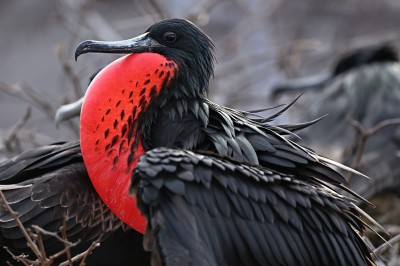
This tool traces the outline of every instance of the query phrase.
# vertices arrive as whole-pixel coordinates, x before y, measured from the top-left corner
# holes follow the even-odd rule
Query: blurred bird
[[[374,265],[369,249],[361,237],[366,225],[361,219],[364,214],[354,205],[353,200],[335,192],[333,186],[351,192],[345,185],[345,178],[327,165],[331,164],[352,171],[344,166],[318,155],[286,138],[291,132],[309,126],[314,122],[295,125],[272,126],[267,124],[290,106],[266,118],[258,116],[257,112],[245,112],[218,105],[207,99],[209,80],[213,73],[214,47],[208,36],[189,21],[178,19],[167,19],[154,24],[141,35],[128,40],[111,42],[85,41],[76,48],[76,57],[90,52],[130,54],[115,61],[101,71],[90,85],[83,102],[81,115],[80,152],[70,154],[84,161],[89,177],[98,195],[113,213],[128,225],[140,232],[145,231],[144,248],[152,252],[152,265]],[[128,187],[136,196],[139,210],[135,208],[136,200],[128,194]],[[124,245],[121,249],[132,248]]]
[[[386,44],[367,47],[352,51],[344,55],[337,62],[330,72],[292,80],[284,83],[275,85],[272,89],[272,96],[276,97],[284,93],[295,92],[317,89],[321,89],[328,86],[335,81],[335,78],[349,73],[361,67],[368,65],[387,63],[394,63],[398,62],[398,56],[396,50],[391,46]]]
[[[359,122],[366,130],[371,129],[383,120],[400,118],[400,66],[396,50],[390,45],[384,44],[354,51],[341,58],[333,69],[332,73],[328,75],[330,78],[314,84],[309,83],[307,87],[300,83],[298,87],[294,86],[296,80],[291,81],[287,87],[284,83],[272,90],[278,93],[292,91],[300,92],[307,88],[318,88],[307,103],[305,109],[300,112],[296,112],[296,119],[312,119],[328,114],[325,118],[320,121],[317,126],[309,130],[306,129],[302,135],[302,143],[312,146],[316,150],[323,154],[336,154],[335,159],[348,165],[354,165],[357,151],[360,147],[359,142],[361,137],[351,124],[351,120]],[[364,182],[358,179],[352,179],[352,187],[364,197],[369,198],[376,194],[385,193],[396,187],[400,188],[400,170],[399,166],[400,134],[399,128],[395,124],[382,129],[367,140],[359,170],[373,178],[371,182]],[[306,78],[311,80],[316,78]]]
[[[60,106],[57,110],[54,118],[57,129],[58,128],[62,122],[71,119],[80,115],[82,105],[84,97],[81,97],[81,98],[74,102]],[[89,81],[89,85],[95,77],[101,70],[101,68],[94,73],[90,76]]]

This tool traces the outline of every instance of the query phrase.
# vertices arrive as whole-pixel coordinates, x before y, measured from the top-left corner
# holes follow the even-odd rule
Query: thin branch
[[[18,262],[20,262],[25,265],[27,266],[32,265],[36,264],[34,263],[36,262],[31,261],[26,258],[26,255],[21,255],[17,256],[11,252],[8,248],[9,247],[4,247],[2,248],[6,249],[7,253],[9,253],[14,260]],[[7,261],[8,264],[11,265],[12,265],[12,264]]]
[[[92,251],[96,248],[100,246],[100,242],[99,241],[95,241],[93,242],[92,242],[91,246],[84,252],[83,257],[81,261],[80,266],[84,266],[86,265],[86,261],[89,254],[90,255]]]
[[[20,229],[22,233],[26,239],[28,243],[28,245],[37,257],[40,258],[41,254],[40,250],[39,249],[30,236],[18,217],[18,213],[13,210],[7,201],[2,191],[0,189],[0,196],[2,200],[4,205],[8,211],[14,219],[16,223]]]
[[[71,243],[71,245],[66,245],[64,249],[50,256],[50,259],[53,260],[54,260],[59,257],[71,251],[70,250],[70,249],[80,243],[80,241],[76,241],[78,242]],[[73,265],[73,261],[72,258],[67,258],[69,259],[65,262],[69,263],[71,263],[67,265]]]
[[[64,56],[64,53],[65,49],[64,45],[59,45],[57,48],[58,58],[63,70],[63,71],[68,78],[71,82],[73,86],[74,92],[77,99],[81,98],[83,95],[82,90],[79,79],[73,70],[71,66],[67,61]]]
[[[67,240],[67,224],[66,226],[67,219],[65,215],[64,214],[63,220],[63,224],[61,228],[60,228],[63,240]],[[71,265],[73,265],[71,259],[72,258],[70,249],[68,249],[70,248],[66,249],[67,258]],[[67,248],[68,245],[65,242],[65,248]]]
[[[392,238],[378,247],[373,251],[376,256],[379,256],[383,254],[388,248],[393,247],[394,244],[398,242],[400,242],[400,234],[398,235],[397,235]]]
[[[164,8],[161,7],[157,0],[148,0],[148,2],[150,6],[155,12],[157,14],[158,14],[161,19],[167,18],[168,17],[168,13],[166,12]]]
[[[42,237],[40,233],[35,233],[37,234],[32,234],[32,238],[33,237],[36,239],[37,245],[41,253],[40,259],[41,264],[51,265],[52,262],[53,261],[48,259],[46,253]]]
[[[26,102],[31,105],[35,105],[35,106],[43,111],[46,115],[52,119],[54,115],[54,110],[50,102],[45,99],[44,95],[43,95],[29,85],[28,83],[21,81],[11,85],[7,83],[0,81],[0,91],[1,91],[11,96]]]
[[[359,170],[359,169],[361,165],[362,156],[363,156],[367,141],[369,140],[369,138],[377,134],[386,127],[396,125],[400,125],[400,118],[395,118],[391,119],[387,119],[380,122],[374,126],[370,129],[367,130],[360,122],[353,119],[348,119],[350,123],[356,130],[359,136],[359,146],[357,150],[355,160],[353,166],[354,169]],[[348,177],[348,182],[350,183],[354,175],[353,173],[350,173]]]
[[[18,133],[26,124],[31,116],[31,107],[28,107],[24,115],[12,128],[9,133],[3,140],[4,145],[8,151],[12,151],[13,150],[12,145],[13,141],[16,145],[17,148],[19,145]]]
[[[71,9],[70,2],[73,5],[78,5],[78,1],[69,1],[56,0],[54,3],[54,9],[55,17],[59,25],[60,25],[66,30],[73,36],[78,39],[82,39],[86,36],[93,32],[83,24],[83,19],[89,6],[91,5],[93,1],[87,1],[80,6],[79,7],[75,6],[75,8],[80,10],[82,12],[78,12],[78,17],[74,19],[70,19],[70,16],[65,14],[72,14],[66,10],[65,5],[69,5]]]
[[[36,225],[32,225],[32,227],[39,235],[39,233],[45,235],[51,236],[55,238],[59,241],[65,244],[70,245],[74,245],[74,243],[68,241],[59,236],[56,232],[51,232],[44,229]]]
[[[85,265],[85,260],[86,262],[87,257],[96,247],[100,246],[100,243],[98,241],[94,241],[87,250],[77,255],[70,259],[73,263],[82,260],[80,264],[81,265]],[[65,266],[70,265],[70,262],[68,261],[66,261],[62,263],[61,262],[59,266]]]
[[[29,96],[30,100],[29,103],[35,103],[38,108],[42,109],[47,116],[52,119],[53,119],[55,113],[53,108],[51,102],[45,99],[47,98],[42,94],[40,93],[32,87],[26,82],[22,81],[20,81],[13,85],[19,87],[25,94]]]
[[[379,131],[386,127],[394,125],[400,125],[400,118],[395,118],[393,119],[388,119],[383,121],[379,123],[371,129],[368,132],[370,136],[377,134]]]

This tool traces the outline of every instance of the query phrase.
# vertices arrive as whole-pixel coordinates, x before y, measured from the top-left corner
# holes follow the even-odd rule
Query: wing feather
[[[103,263],[110,263],[109,255],[116,258],[115,263],[131,258],[137,258],[140,265],[149,265],[149,255],[141,248],[142,236],[130,229],[115,216],[100,199],[93,187],[88,176],[80,153],[79,142],[70,142],[68,143],[58,143],[30,150],[12,159],[0,166],[0,188],[11,208],[18,213],[19,218],[26,229],[33,225],[37,225],[48,231],[57,232],[63,223],[64,216],[68,217],[66,231],[68,240],[73,242],[80,239],[80,244],[71,250],[73,256],[82,252],[96,239],[103,239],[102,245],[94,251],[87,261],[88,265],[99,265]],[[24,253],[34,258],[31,250],[27,247],[25,238],[17,224],[0,199],[0,246],[7,246],[13,253],[18,254]],[[63,249],[65,245],[53,237],[44,235],[43,240],[46,253],[50,255]],[[0,265],[5,264],[5,260],[13,262],[12,258],[1,248],[0,253]],[[125,252],[123,245],[129,245],[133,248]],[[137,250],[133,254],[131,250]],[[66,258],[60,258],[61,262]]]
[[[132,191],[136,191],[138,199],[137,203],[139,208],[148,219],[148,232],[155,246],[148,246],[163,265],[179,265],[171,263],[178,261],[190,261],[192,265],[357,265],[361,262],[367,263],[370,259],[369,249],[358,234],[365,229],[360,216],[350,200],[326,188],[322,189],[291,176],[268,169],[246,165],[228,158],[222,158],[211,153],[199,154],[187,151],[164,148],[147,151],[141,158],[132,178]],[[184,188],[176,193],[165,185],[155,188],[150,181],[154,178],[168,180],[179,180]],[[180,173],[186,171],[188,161],[195,162],[192,166],[193,170],[193,178],[180,178]],[[159,189],[158,198],[148,201],[147,195],[154,189]],[[142,166],[157,169],[156,174],[150,176]],[[172,164],[177,171],[171,172],[163,169],[170,169]],[[203,169],[207,176],[204,181],[202,174]],[[165,160],[173,155],[176,160]],[[235,256],[226,256],[234,251]],[[161,159],[155,161],[153,157]]]

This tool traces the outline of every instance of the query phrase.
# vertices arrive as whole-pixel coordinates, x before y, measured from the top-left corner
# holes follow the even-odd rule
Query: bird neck
[[[80,133],[82,154],[89,176],[98,194],[108,207],[123,221],[139,232],[143,232],[147,223],[136,208],[135,199],[128,194],[128,189],[132,172],[144,150],[142,143],[142,125],[144,119],[157,103],[159,96],[162,91],[170,89],[170,84],[177,72],[177,65],[172,61],[158,54],[152,53],[142,53],[123,57],[110,64],[99,73],[88,88],[82,108]]]

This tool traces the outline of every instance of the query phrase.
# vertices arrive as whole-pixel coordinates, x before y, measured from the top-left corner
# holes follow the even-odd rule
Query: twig
[[[101,244],[97,241],[94,241],[87,250],[77,255],[72,258],[71,259],[72,262],[78,262],[76,261],[82,260],[80,264],[81,265],[83,266],[84,265],[88,255],[97,247]],[[65,266],[70,265],[70,262],[68,261],[66,261],[62,263],[61,262],[59,266]]]
[[[80,243],[80,240],[79,240],[75,242],[71,242],[67,240],[66,232],[63,228],[62,230],[61,228],[62,236],[61,238],[57,233],[48,231],[38,226],[32,224],[32,228],[37,232],[38,236],[43,235],[47,235],[51,236],[55,238],[59,241],[63,243],[64,243],[64,249],[52,255],[47,259],[51,262],[52,262],[59,257],[65,254],[67,254],[67,258],[68,258],[67,262],[70,263],[71,266],[73,262],[71,256],[70,250],[73,246],[74,247]],[[66,222],[64,222],[63,225],[66,229]],[[65,231],[64,233],[62,232]]]
[[[54,2],[54,9],[56,19],[59,25],[60,25],[69,32],[73,36],[78,39],[82,39],[92,31],[86,27],[82,22],[85,14],[92,1],[87,1],[80,6],[79,7],[75,6],[75,8],[81,10],[81,12],[78,12],[78,17],[72,21],[71,16],[67,16],[66,14],[72,14],[63,8],[65,5],[69,5],[71,9],[70,1],[64,1],[58,0]],[[71,3],[75,3],[76,6],[79,1],[71,1]]]
[[[83,257],[81,261],[80,266],[84,266],[86,265],[86,261],[89,254],[91,254],[91,253],[95,248],[100,246],[100,242],[99,241],[95,241],[93,242],[92,242],[91,246],[84,252]]]
[[[63,220],[63,224],[61,228],[60,228],[63,240],[67,240],[67,224],[66,226],[67,219],[65,215],[64,214]],[[66,252],[68,260],[72,266],[72,263],[71,258],[72,258],[70,249],[66,249]],[[65,248],[67,248],[67,244],[65,242]]]
[[[7,83],[0,81],[0,91],[4,92],[11,96],[24,101],[30,104],[30,105],[34,105],[43,111],[46,115],[52,119],[54,115],[54,111],[50,102],[46,100],[44,96],[29,85],[28,83],[21,81],[11,85]]]
[[[18,217],[18,213],[14,211],[13,210],[7,201],[2,191],[0,189],[0,196],[2,200],[4,205],[8,211],[14,219],[16,223],[20,229],[22,233],[26,239],[28,243],[28,245],[37,257],[38,258],[40,258],[41,254],[40,250],[39,249],[30,236]]]
[[[370,129],[365,129],[363,125],[360,122],[353,119],[349,119],[350,123],[356,130],[359,136],[359,147],[357,150],[355,161],[353,165],[353,169],[359,170],[361,163],[362,156],[364,152],[366,144],[369,138],[375,135],[380,132],[380,131],[386,127],[394,125],[400,125],[400,118],[395,118],[391,119],[387,119],[380,122]],[[348,177],[348,182],[350,183],[354,175],[353,173],[350,173]]]
[[[80,84],[80,80],[74,72],[71,66],[64,57],[64,53],[65,49],[64,45],[59,45],[57,48],[58,58],[63,70],[63,71],[68,78],[71,82],[73,86],[74,91],[76,98],[80,98],[83,96],[82,89]]]
[[[32,225],[32,227],[36,232],[44,235],[48,235],[53,237],[57,239],[59,241],[65,244],[73,246],[75,244],[73,243],[68,241],[59,236],[56,232],[51,232],[44,229],[36,225]]]
[[[12,151],[13,150],[12,146],[12,142],[15,142],[17,147],[19,146],[18,133],[26,124],[31,116],[31,107],[28,107],[24,115],[13,127],[10,131],[9,133],[3,140],[4,145],[8,151]]]
[[[43,240],[41,234],[39,233],[35,233],[37,234],[32,234],[32,238],[33,237],[36,239],[37,245],[41,253],[41,264],[44,264],[43,262],[43,261],[47,262],[45,264],[47,265],[51,265],[52,261],[53,260],[48,260],[44,246]]]
[[[21,255],[17,256],[11,252],[8,248],[9,247],[4,247],[4,248],[7,252],[8,253],[10,254],[15,261],[20,262],[25,265],[27,266],[36,264],[35,263],[35,262],[29,260],[24,256],[26,255]],[[7,262],[10,266],[12,264],[7,261]]]
[[[381,254],[386,251],[389,247],[392,247],[394,243],[400,242],[400,234],[395,236],[378,247],[374,250],[374,254],[377,256],[383,255]]]
[[[163,9],[160,5],[157,0],[148,0],[148,2],[150,6],[155,12],[155,13],[159,15],[161,19],[168,17],[168,15],[166,11],[165,13],[165,9]]]
[[[66,245],[64,249],[50,256],[50,259],[53,260],[54,260],[59,257],[67,253],[71,250],[70,249],[80,243],[80,241],[76,241],[78,242],[71,243],[71,245]],[[73,265],[73,259],[71,258],[67,258],[69,259],[65,262],[70,263],[67,265]]]
[[[20,81],[13,85],[15,87],[19,87],[25,94],[29,96],[30,100],[33,100],[28,102],[30,103],[34,102],[38,108],[42,109],[47,116],[52,119],[53,119],[55,113],[51,103],[40,93],[32,87],[27,83],[23,81]]]
[[[32,225],[32,227],[35,231],[35,235],[34,233],[29,234],[23,225],[19,218],[17,213],[13,211],[6,199],[3,192],[0,189],[0,196],[5,206],[8,211],[12,216],[26,239],[28,243],[28,247],[33,251],[35,255],[38,260],[34,261],[28,259],[23,255],[16,256],[9,249],[5,247],[7,251],[12,257],[13,259],[22,263],[25,265],[51,265],[55,259],[65,254],[69,257],[66,265],[71,265],[75,261],[71,258],[70,249],[80,243],[80,240],[73,243],[68,241],[66,238],[66,232],[63,228],[62,232],[65,231],[63,238],[60,237],[57,233],[48,231],[36,225]],[[42,239],[42,235],[48,235],[53,237],[65,244],[65,248],[59,252],[48,257],[47,257]],[[66,228],[66,222],[62,225]],[[33,238],[35,238],[37,244],[34,242]]]
[[[384,128],[388,126],[395,125],[399,125],[400,123],[400,118],[396,118],[392,119],[388,119],[383,121],[379,123],[370,130],[369,133],[371,136],[374,135]]]

